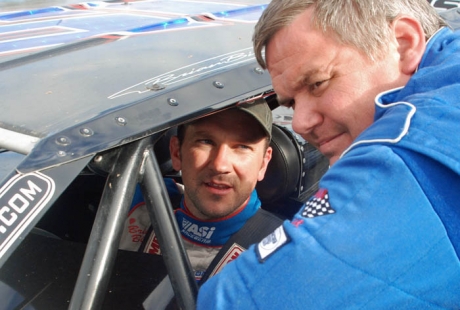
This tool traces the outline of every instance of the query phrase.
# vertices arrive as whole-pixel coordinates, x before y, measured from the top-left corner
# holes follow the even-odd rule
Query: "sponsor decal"
[[[55,190],[55,184],[53,180],[47,176],[37,172],[32,173],[15,175],[0,189],[0,258],[6,252],[13,243],[49,201],[53,195]]]
[[[222,270],[222,268],[230,262],[236,259],[241,253],[245,251],[245,248],[236,243],[234,243],[225,254],[218,263],[210,275],[211,276],[212,276],[216,274]]]
[[[255,247],[256,251],[258,257],[260,262],[263,263],[268,257],[285,244],[290,240],[285,231],[282,225],[272,233],[265,238]]]
[[[160,246],[157,238],[154,232],[152,232],[151,236],[150,236],[148,244],[148,248],[145,252],[150,254],[154,254],[159,255],[161,254]]]
[[[143,241],[146,231],[146,230],[141,229],[139,226],[135,225],[129,225],[128,227],[128,231],[131,237],[131,241],[135,243],[140,243]]]
[[[205,273],[205,271],[195,271],[195,279],[198,283],[201,280]]]
[[[182,226],[181,230],[182,234],[186,236],[192,240],[205,244],[207,244],[211,243],[211,238],[216,228],[217,227],[200,226],[190,221],[189,222],[186,218],[182,218]]]
[[[158,91],[164,89],[167,85],[171,85],[188,79],[206,74],[236,64],[253,59],[254,55],[252,47],[225,54],[204,60],[157,76],[141,82],[109,96],[108,99],[113,99],[130,94],[140,94],[151,91]]]
[[[149,217],[144,204],[140,205],[140,206],[133,210],[128,219],[128,233],[132,243],[142,243],[143,240],[149,228],[150,222],[146,223],[142,223],[136,219],[144,217]]]
[[[335,211],[331,206],[329,202],[329,197],[327,189],[319,189],[316,194],[309,199],[301,213],[303,217],[312,218],[319,216],[336,213]]]

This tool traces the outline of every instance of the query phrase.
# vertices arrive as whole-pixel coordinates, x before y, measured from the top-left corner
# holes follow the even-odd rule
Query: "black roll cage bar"
[[[162,134],[158,133],[131,143],[115,150],[115,160],[108,176],[77,280],[70,303],[69,309],[100,309],[102,305],[114,264],[124,224],[134,195],[136,184],[139,183],[146,203],[153,228],[156,233],[170,280],[175,294],[178,306],[182,309],[195,309],[198,289],[187,254],[182,243],[178,227],[162,176],[153,148],[154,143]],[[99,162],[103,163],[103,159],[99,158]]]

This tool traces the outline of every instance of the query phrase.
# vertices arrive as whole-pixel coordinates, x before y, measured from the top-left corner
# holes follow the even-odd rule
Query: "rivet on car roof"
[[[89,128],[81,128],[79,132],[80,132],[81,135],[85,137],[89,137],[93,135],[94,134],[93,130],[92,130]]]
[[[166,88],[166,86],[162,84],[158,83],[155,83],[149,86],[146,86],[146,88],[152,91],[158,91]]]
[[[213,84],[215,87],[220,89],[224,88],[224,84],[223,83],[218,81],[214,81]]]
[[[259,74],[263,74],[264,72],[265,71],[261,68],[259,67],[255,67],[257,68],[254,68],[254,72],[258,73]]]
[[[65,151],[58,151],[57,154],[59,157],[63,157],[67,155]]]
[[[123,126],[125,126],[127,123],[126,119],[122,117],[116,117],[115,119],[118,125]]]
[[[70,139],[64,136],[61,136],[57,138],[55,142],[60,145],[65,146],[69,145],[70,143]]]
[[[179,104],[177,100],[173,98],[168,98],[167,101],[169,105],[173,106],[177,106]]]

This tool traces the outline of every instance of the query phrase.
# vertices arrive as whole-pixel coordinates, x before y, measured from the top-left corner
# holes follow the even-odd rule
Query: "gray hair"
[[[340,43],[353,46],[365,53],[371,59],[377,59],[386,54],[390,39],[390,25],[399,15],[407,15],[416,18],[420,23],[424,31],[427,40],[438,30],[447,24],[430,5],[427,0],[272,0],[263,13],[255,27],[253,38],[254,51],[259,64],[266,70],[266,64],[262,54],[264,48],[278,31],[291,24],[293,20],[311,6],[314,6],[313,25],[324,32],[331,31],[335,34]]]

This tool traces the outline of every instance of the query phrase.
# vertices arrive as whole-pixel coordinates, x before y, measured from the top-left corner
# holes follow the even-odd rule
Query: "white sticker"
[[[262,263],[266,258],[273,253],[279,248],[285,244],[289,241],[289,239],[286,234],[283,226],[281,225],[272,233],[263,239],[257,246],[259,259]]]

